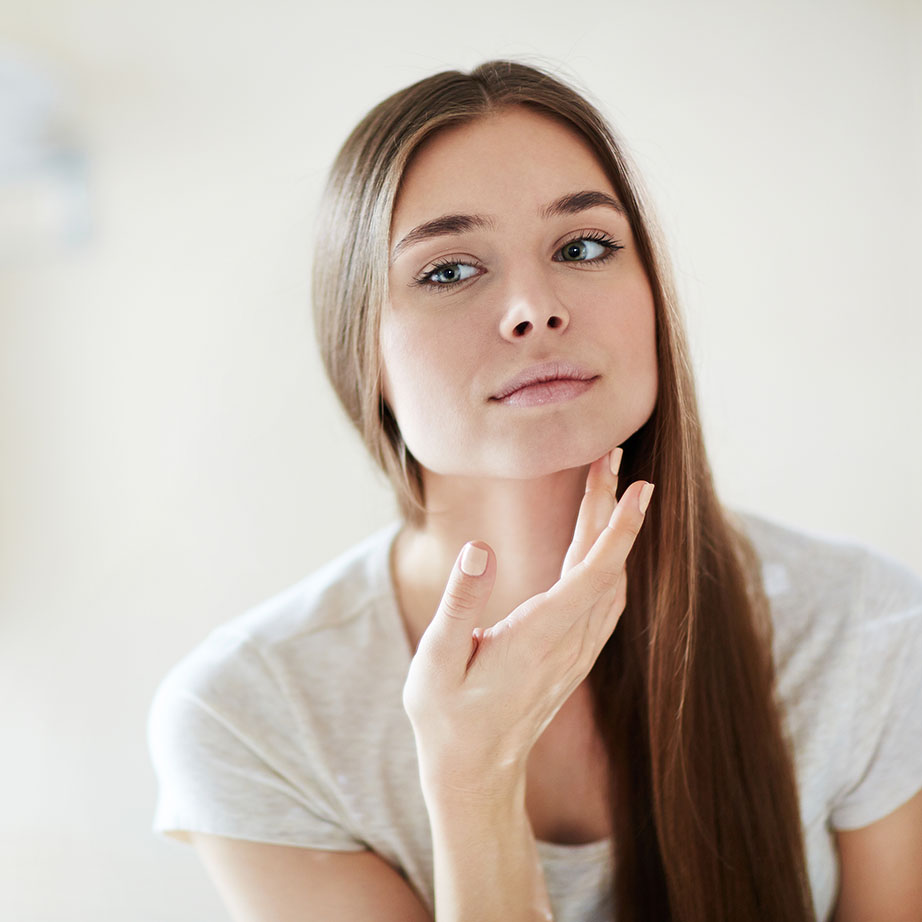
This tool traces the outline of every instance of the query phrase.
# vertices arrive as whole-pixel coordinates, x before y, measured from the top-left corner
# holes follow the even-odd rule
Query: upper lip
[[[565,361],[552,361],[529,367],[506,382],[490,399],[500,400],[520,389],[534,384],[558,380],[579,380],[584,381],[594,379],[596,375],[573,363]]]

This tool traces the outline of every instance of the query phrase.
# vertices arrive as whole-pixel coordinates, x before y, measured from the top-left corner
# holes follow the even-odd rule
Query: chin
[[[615,447],[622,444],[648,420],[652,412],[635,412],[627,419],[623,410],[615,418],[603,419],[598,414],[584,415],[580,419],[546,418],[527,425],[508,425],[502,428],[493,427],[442,433],[442,438],[433,440],[431,431],[424,443],[418,443],[419,453],[410,449],[424,468],[441,476],[483,479],[505,479],[522,480],[542,478],[564,471],[585,467]]]
[[[617,433],[597,432],[569,438],[544,438],[537,444],[504,444],[483,461],[484,475],[512,479],[535,479],[552,475],[562,471],[586,467],[625,439],[619,439]]]

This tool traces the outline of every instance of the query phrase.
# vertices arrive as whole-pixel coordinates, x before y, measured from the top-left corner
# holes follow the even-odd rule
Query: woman
[[[150,737],[162,785],[156,828],[194,842],[236,919],[517,920],[899,920],[922,917],[922,727],[917,716],[922,674],[922,580],[880,554],[725,510],[715,493],[702,441],[686,348],[663,256],[625,157],[599,114],[573,90],[539,69],[493,61],[471,72],[435,74],[382,102],[357,127],[336,159],[322,212],[314,270],[314,316],[327,371],[345,408],[395,487],[403,518],[308,579],[219,630],[172,672],[157,694]]]

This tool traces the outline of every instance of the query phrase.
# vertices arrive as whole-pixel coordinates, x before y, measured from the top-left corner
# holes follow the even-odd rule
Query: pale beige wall
[[[27,922],[100,919],[187,922],[223,917],[191,852],[149,835],[155,789],[145,747],[145,716],[152,690],[166,669],[211,627],[294,581],[390,517],[392,503],[334,405],[312,345],[307,302],[311,217],[325,169],[353,122],[384,94],[433,71],[509,54],[561,64],[596,95],[626,136],[651,187],[675,256],[689,319],[709,444],[722,492],[730,502],[823,531],[854,535],[922,569],[919,395],[922,314],[917,282],[921,205],[920,11],[912,2],[619,3],[358,4],[160,2],[44,0],[3,6],[3,37],[63,74],[91,160],[95,233],[85,247],[0,272],[0,411],[2,415],[0,688],[3,722],[0,917]]]

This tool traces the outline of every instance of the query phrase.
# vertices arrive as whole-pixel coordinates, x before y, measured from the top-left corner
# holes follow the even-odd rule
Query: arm
[[[341,852],[273,845],[195,833],[190,838],[234,922],[323,922],[373,919],[377,922],[433,922],[432,917],[412,888],[387,862],[373,852]],[[499,809],[484,812],[464,811],[462,801],[432,807],[436,859],[435,884],[439,897],[474,907],[469,918],[551,919],[532,832],[523,808],[513,808],[514,798],[505,817]],[[520,908],[522,892],[534,892],[536,900],[535,912],[528,916],[514,915]],[[461,887],[468,895],[447,892],[450,886]],[[445,856],[458,856],[445,867]]]
[[[862,828],[837,832],[837,843],[841,867],[840,891],[832,922],[918,922],[922,917],[922,790],[911,799],[885,818]]]
[[[535,839],[525,807],[525,773],[517,783],[511,780],[508,786],[497,786],[489,797],[432,780],[424,789],[433,837],[434,885],[437,920],[502,920],[508,922],[552,922],[553,917]]]
[[[338,852],[265,844],[195,833],[190,838],[235,922],[318,922],[374,919],[378,922],[432,922],[431,916],[406,881],[384,860],[372,852]]]

